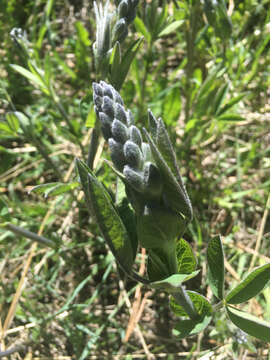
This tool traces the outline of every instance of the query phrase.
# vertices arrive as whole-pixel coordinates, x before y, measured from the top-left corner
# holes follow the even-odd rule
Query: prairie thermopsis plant
[[[270,327],[268,323],[236,309],[232,305],[247,301],[261,291],[270,279],[270,264],[264,265],[254,270],[237,286],[224,297],[224,257],[222,244],[219,237],[215,237],[209,241],[207,252],[208,268],[208,279],[214,295],[220,302],[213,307],[206,298],[197,292],[185,290],[183,282],[197,275],[196,267],[197,261],[189,244],[182,237],[188,223],[192,218],[192,207],[178,168],[174,151],[164,124],[161,118],[157,119],[149,110],[149,132],[143,128],[143,135],[135,125],[131,111],[125,109],[121,95],[111,86],[102,81],[93,85],[95,110],[104,137],[108,142],[114,171],[118,178],[115,199],[111,197],[105,188],[85,164],[77,159],[77,167],[90,213],[95,216],[103,236],[121,267],[128,276],[153,288],[168,292],[171,296],[170,305],[175,314],[183,318],[173,331],[180,338],[198,333],[208,325],[212,317],[213,310],[225,305],[227,314],[232,322],[247,333],[270,342]],[[138,246],[144,247],[148,253],[147,278],[141,277],[132,270]]]

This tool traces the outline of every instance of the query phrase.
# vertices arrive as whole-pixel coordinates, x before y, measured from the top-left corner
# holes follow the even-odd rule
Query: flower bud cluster
[[[120,42],[124,40],[128,33],[128,25],[133,22],[136,16],[136,8],[139,2],[139,0],[115,0],[115,1],[117,8],[117,18],[118,18],[113,30],[113,42],[119,41]]]
[[[149,144],[144,142],[140,130],[134,124],[134,120],[130,110],[125,110],[122,99],[118,92],[111,86],[102,81],[93,85],[95,110],[100,122],[103,135],[108,142],[112,161],[116,169],[123,174],[126,182],[130,185],[132,189],[149,197],[157,199],[161,197],[163,183],[162,182],[160,172],[153,160]]]
[[[116,12],[109,12],[109,1],[107,0],[104,6],[99,2],[99,3],[94,2],[94,9],[96,20],[96,41],[94,44],[94,51],[97,69],[104,72],[103,63],[107,64],[106,63],[112,52],[113,47],[117,41],[121,42],[125,39],[128,34],[128,25],[135,19],[136,15],[136,8],[140,0],[129,0],[115,1],[117,8]]]

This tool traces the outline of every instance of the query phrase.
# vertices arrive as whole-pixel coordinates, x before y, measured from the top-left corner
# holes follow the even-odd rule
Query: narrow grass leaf
[[[19,121],[18,117],[15,116],[14,113],[10,112],[11,113],[7,113],[6,118],[10,131],[13,135],[14,134],[18,135],[17,134],[18,131],[20,126],[19,125]]]
[[[79,186],[79,182],[75,182],[64,184],[66,183],[55,182],[54,183],[50,183],[38,185],[32,188],[29,192],[29,193],[34,192],[40,194],[44,194],[45,198],[49,196],[54,196],[62,194],[74,189],[78,187]]]
[[[234,289],[230,291],[226,298],[227,303],[232,304],[238,304],[247,301],[261,292],[270,280],[270,263],[262,266],[258,267],[248,274],[246,278],[237,285]]]
[[[219,109],[217,109],[216,117],[217,116],[219,116],[223,114],[233,107],[235,105],[241,101],[246,95],[247,94],[241,94],[237,96],[228,101],[226,104]]]
[[[216,236],[211,239],[208,245],[207,251],[208,273],[208,277],[211,289],[216,297],[223,300],[224,294],[224,272],[225,274],[224,265],[224,255],[223,248],[220,236]]]
[[[241,115],[234,113],[225,113],[227,114],[220,115],[217,119],[220,121],[233,121],[233,122],[237,121],[241,121],[245,120]]]
[[[142,34],[148,43],[148,45],[151,41],[151,35],[150,33],[145,26],[142,20],[138,17],[136,17],[134,21],[134,23],[136,30]]]
[[[270,342],[270,323],[260,319],[256,317],[245,312],[239,310],[229,306],[227,308],[226,306],[227,313],[230,319],[235,325],[248,334],[266,342]]]
[[[19,73],[26,78],[35,85],[41,90],[48,95],[49,95],[49,91],[46,89],[45,85],[41,79],[39,77],[28,70],[18,65],[14,64],[10,64],[10,67],[14,70]]]
[[[177,20],[173,22],[164,28],[158,35],[158,37],[166,36],[170,34],[180,27],[184,22],[184,20]]]

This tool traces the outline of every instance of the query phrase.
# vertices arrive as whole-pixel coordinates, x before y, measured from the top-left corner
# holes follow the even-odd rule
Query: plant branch
[[[9,230],[16,234],[20,235],[37,242],[44,246],[46,246],[55,249],[56,247],[56,243],[49,239],[37,234],[30,231],[14,225],[9,223],[8,224],[4,226]]]
[[[183,307],[186,312],[192,320],[196,320],[198,317],[198,313],[196,309],[189,296],[185,290],[181,285],[179,288],[179,292],[173,294],[174,297],[176,301],[179,305]]]

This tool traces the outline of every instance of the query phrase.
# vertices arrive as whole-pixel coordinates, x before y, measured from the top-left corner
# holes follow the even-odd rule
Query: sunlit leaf
[[[266,342],[270,342],[270,323],[260,319],[254,316],[247,313],[234,308],[230,306],[228,306],[227,308],[226,306],[227,313],[230,319],[235,325],[248,334]]]
[[[232,304],[238,304],[247,301],[253,297],[260,293],[270,280],[270,263],[262,266],[258,267],[248,274],[245,279],[240,282],[234,289],[230,291],[226,298],[227,303]]]
[[[198,313],[198,319],[194,320],[189,319],[187,320],[183,319],[179,322],[177,324],[173,330],[173,334],[178,338],[181,339],[188,336],[192,336],[197,334],[202,331],[207,327],[210,322],[212,318],[212,307],[206,298],[199,294],[195,292],[191,291],[187,291],[187,295],[188,294],[196,309]],[[188,315],[182,306],[178,305],[172,295],[170,301],[170,306],[172,310],[177,316],[184,317],[188,317]]]
[[[212,290],[215,296],[220,299],[223,299],[224,295],[224,255],[223,248],[220,236],[216,236],[211,239],[208,245],[207,250],[208,275],[209,282]]]
[[[196,258],[190,245],[186,240],[182,239],[180,239],[177,243],[176,251],[177,255],[178,267],[178,272],[181,274],[187,274],[191,273],[196,270],[197,263]]]
[[[182,283],[196,276],[201,271],[197,270],[189,274],[176,274],[172,275],[169,277],[160,281],[156,281],[151,283],[151,287],[158,289],[159,289],[170,292],[170,293],[177,292],[177,290]]]

